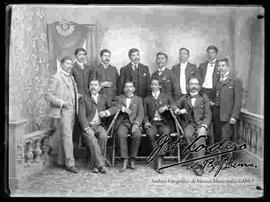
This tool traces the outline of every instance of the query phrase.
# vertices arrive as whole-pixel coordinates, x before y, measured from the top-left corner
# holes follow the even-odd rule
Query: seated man
[[[169,122],[170,122],[169,117],[164,113],[173,102],[172,98],[166,94],[160,92],[161,85],[161,81],[157,78],[152,78],[151,81],[151,87],[152,95],[149,96],[144,99],[144,105],[145,115],[144,120],[146,132],[150,139],[152,148],[153,150],[156,148],[157,144],[157,139],[158,139],[156,135],[159,134],[161,138],[161,136],[165,136],[170,134]],[[160,170],[161,165],[161,161],[166,152],[162,151],[157,155],[156,161],[155,162],[157,166],[156,171],[161,174],[162,174],[164,170]]]
[[[124,84],[124,94],[116,97],[116,101],[118,102],[121,107],[121,111],[119,119],[117,125],[118,125],[117,130],[118,138],[119,136],[120,146],[121,158],[124,159],[123,163],[123,167],[118,172],[124,172],[127,167],[128,161],[130,158],[130,168],[135,171],[135,162],[140,144],[142,134],[141,131],[142,127],[141,126],[143,120],[144,114],[143,102],[141,97],[134,95],[135,88],[133,81],[126,81]],[[128,154],[128,134],[130,134],[131,142],[130,154]]]
[[[101,172],[99,173],[106,174],[104,157],[107,141],[107,134],[102,124],[102,118],[107,117],[111,115],[116,113],[118,107],[116,106],[111,107],[111,102],[103,95],[99,95],[101,88],[100,82],[97,80],[91,80],[89,90],[90,88],[90,93],[84,95],[80,98],[79,103],[79,121],[82,127],[84,132],[82,134],[82,139],[85,143],[91,155],[92,167],[91,165],[92,172],[96,173]]]
[[[194,139],[200,136],[205,136],[199,139],[193,144],[196,149],[200,144],[206,145],[207,129],[211,121],[212,116],[210,106],[210,101],[206,95],[199,92],[200,86],[198,78],[191,77],[188,83],[189,93],[183,96],[176,102],[176,106],[174,109],[175,114],[187,114],[187,119],[184,128],[185,138],[186,136],[189,146]],[[196,152],[192,152],[193,158],[198,158],[205,155],[205,150],[201,149],[200,151]],[[199,176],[203,175],[203,170],[201,169],[202,165],[199,163],[197,168],[193,170],[195,174]]]

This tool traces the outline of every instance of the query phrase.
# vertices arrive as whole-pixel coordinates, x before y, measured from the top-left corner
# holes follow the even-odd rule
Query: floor
[[[178,166],[167,168],[164,174],[158,174],[148,165],[141,162],[137,165],[137,170],[135,171],[129,169],[123,173],[119,173],[118,170],[121,165],[119,162],[114,168],[107,168],[108,173],[104,175],[91,173],[86,167],[86,163],[82,162],[76,162],[79,169],[79,174],[73,174],[57,167],[50,167],[40,173],[30,177],[24,187],[16,191],[12,196],[45,197],[152,197],[230,197],[237,198],[250,197],[254,198],[263,196],[263,177],[247,171],[247,168],[229,168],[222,170],[217,177],[214,177],[214,172],[209,173],[205,172],[203,176],[199,177],[194,175],[192,171],[183,166]]]

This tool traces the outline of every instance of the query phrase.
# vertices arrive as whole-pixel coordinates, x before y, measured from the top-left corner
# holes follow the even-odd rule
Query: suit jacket
[[[221,98],[220,113],[220,120],[223,121],[229,121],[230,117],[235,117],[233,118],[239,119],[239,116],[242,104],[242,81],[238,78],[235,77],[231,75],[229,75],[227,79],[223,82],[222,81],[222,86],[220,94]],[[216,96],[216,88],[215,91],[214,95]]]
[[[186,84],[187,88],[188,86],[188,81],[191,77],[195,77],[200,79],[200,75],[198,70],[195,64],[191,64],[189,61],[186,66],[185,73],[187,86]],[[173,66],[171,70],[172,72],[176,77],[176,82],[178,86],[181,90],[182,93],[182,90],[180,86],[180,77],[181,69],[180,71],[181,66],[180,63],[178,64]]]
[[[92,79],[94,75],[94,71],[95,71],[93,67],[84,64],[84,69],[81,68],[77,62],[76,61],[73,65],[72,71],[71,75],[72,74],[76,82],[78,90],[78,93],[83,94],[88,94],[89,92],[89,83],[91,79]]]
[[[142,124],[144,116],[144,110],[142,98],[138,96],[134,95],[131,99],[130,106],[129,104],[129,109],[132,111],[130,115],[128,115],[129,120],[131,124],[135,123],[136,122],[140,125]],[[122,107],[122,106],[126,107],[126,98],[124,94],[121,95],[116,97],[115,99],[118,104],[118,106]],[[121,122],[124,118],[124,113],[120,113],[120,117],[118,123],[119,125]]]
[[[76,114],[78,111],[78,95],[76,83],[71,75],[72,83],[74,84],[71,84],[68,80],[67,76],[61,71],[59,71],[54,75],[49,78],[48,87],[44,97],[50,103],[50,107],[48,112],[48,116],[54,118],[60,118],[61,116],[61,111],[63,110],[67,110],[61,108],[61,104],[64,102],[68,102],[68,104],[72,104],[72,100],[73,100],[76,108]],[[74,91],[74,96],[69,92]]]
[[[207,71],[208,61],[204,63],[201,63],[199,67],[199,71],[201,82],[201,86],[204,83]],[[216,61],[213,74],[212,76],[213,80],[213,88],[214,90],[215,86],[219,80],[220,78],[218,72],[218,61]]]
[[[169,107],[170,107],[173,105],[174,101],[171,97],[166,94],[160,92],[160,93],[157,99],[154,98],[153,95],[151,95],[145,98],[144,101],[144,108],[145,112],[144,119],[144,123],[148,122],[152,123],[154,121],[155,111],[162,107],[166,105]],[[174,123],[170,113],[167,109],[166,111],[165,111],[161,114],[160,115],[163,121],[170,127],[173,132],[174,129]]]
[[[95,71],[94,77],[98,79],[98,80],[102,82],[107,81],[109,81],[113,83],[113,86],[109,88],[107,87],[102,88],[100,93],[106,95],[107,97],[111,97],[114,98],[117,94],[117,89],[119,77],[118,71],[117,71],[116,67],[109,64],[109,66],[106,70],[103,66],[104,65],[100,63],[96,68]]]
[[[119,108],[118,106],[113,106],[113,105],[110,99],[103,95],[99,95],[98,98],[98,102],[97,104],[89,92],[88,94],[83,95],[79,100],[79,111],[78,118],[81,125],[82,129],[84,129],[89,126],[89,124],[92,120],[93,119],[97,108],[98,112],[99,112],[107,110],[109,111],[111,115],[115,114],[116,112]],[[103,120],[104,119],[100,120],[103,121]]]
[[[162,72],[162,73],[160,76],[158,70],[153,73],[151,78],[159,78],[157,79],[161,80],[161,92],[166,94],[173,98],[176,100],[181,97],[181,91],[179,87],[179,85],[177,85],[177,79],[175,75],[167,68]]]
[[[185,110],[189,113],[184,115],[184,125],[183,123],[184,127],[191,119],[192,121],[192,111],[194,115],[194,124],[198,126],[205,124],[208,126],[209,126],[211,122],[212,116],[210,105],[210,102],[208,98],[205,94],[199,92],[194,105],[195,106],[192,106],[191,101],[190,94],[187,94],[183,96],[175,103],[178,108],[183,109],[187,109]],[[179,115],[182,116],[183,116],[183,115]]]
[[[123,88],[124,90],[124,85],[125,81],[129,80],[134,81],[136,89],[135,91],[135,95],[137,95],[143,98],[144,98],[149,95],[150,91],[150,75],[148,66],[146,66],[142,64],[139,63],[138,65],[139,77],[137,81],[137,79],[135,71],[134,72],[131,63],[129,63],[129,64],[121,68],[120,71],[119,86],[118,90],[119,90],[118,94],[122,94],[124,93]]]

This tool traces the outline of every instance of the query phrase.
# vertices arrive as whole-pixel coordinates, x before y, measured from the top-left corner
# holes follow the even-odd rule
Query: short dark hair
[[[132,83],[135,88],[135,84],[134,81],[130,80],[125,80],[124,85],[124,86],[128,83]]]
[[[166,53],[162,52],[158,52],[156,55],[156,59],[157,59],[159,55],[164,55],[167,61],[168,59],[168,55]]]
[[[190,51],[186,48],[183,47],[179,49],[179,55],[181,51],[184,50],[188,52],[189,55]]]
[[[161,84],[161,79],[157,76],[152,76],[150,82],[151,84],[153,80],[159,81],[158,82],[160,86]]]
[[[219,60],[218,63],[221,62],[226,62],[227,66],[229,65],[229,61],[228,58],[223,58]]]
[[[137,52],[139,52],[139,50],[135,48],[133,48],[129,50],[128,55],[130,57],[132,53]]]
[[[216,46],[212,45],[211,45],[209,46],[208,46],[206,50],[207,52],[211,49],[215,51],[217,54],[218,52],[218,48]]]
[[[189,78],[188,81],[188,86],[190,81],[190,80],[194,79],[198,80],[199,84],[200,85],[201,85],[201,81],[200,78],[193,76]]]
[[[102,49],[100,52],[100,56],[101,58],[103,54],[106,53],[110,53],[111,55],[111,52],[107,49]]]
[[[66,60],[70,60],[73,61],[71,57],[69,56],[65,56],[61,59],[60,63],[61,62],[62,65]]]
[[[82,51],[83,52],[84,52],[86,56],[87,54],[87,53],[85,49],[83,48],[76,48],[75,51],[75,55],[76,57],[78,53]]]

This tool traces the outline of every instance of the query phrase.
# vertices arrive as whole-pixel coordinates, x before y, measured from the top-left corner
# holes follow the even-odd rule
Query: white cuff
[[[108,117],[111,115],[111,114],[109,110],[105,110],[107,118]]]
[[[206,128],[207,130],[208,126],[206,124],[202,124],[201,126]]]

